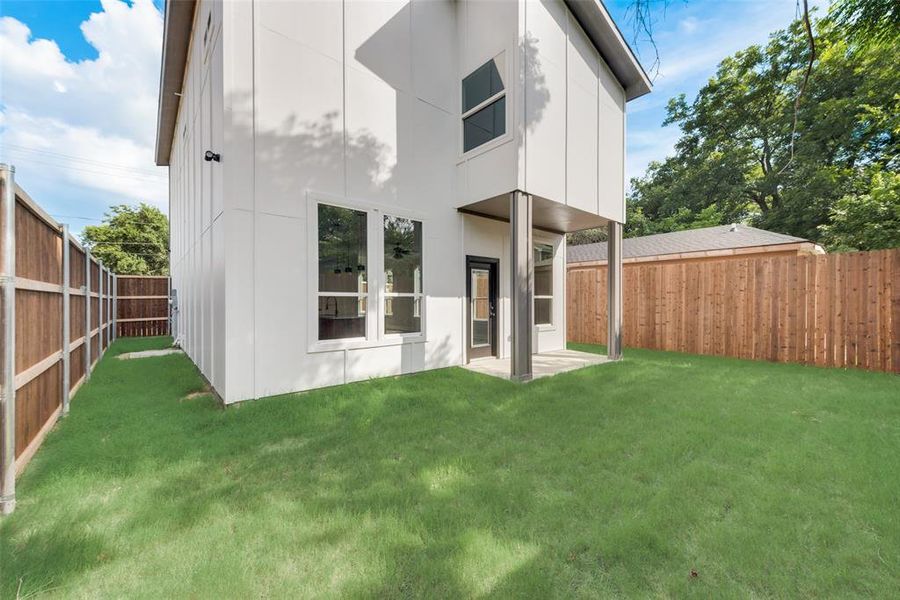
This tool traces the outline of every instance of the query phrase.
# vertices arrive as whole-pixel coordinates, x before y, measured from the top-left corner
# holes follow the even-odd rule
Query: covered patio
[[[612,362],[610,358],[604,355],[570,350],[559,350],[539,353],[531,355],[531,380],[552,376],[561,373],[575,370],[590,366]],[[491,358],[476,359],[464,366],[467,370],[504,379],[511,379],[511,358]]]
[[[470,203],[456,209],[461,212],[506,222],[510,225],[510,308],[510,357],[471,360],[466,367],[474,371],[518,381],[524,381],[586,366],[620,359],[622,348],[622,224],[583,210],[518,190],[509,193]],[[608,325],[607,356],[585,355],[579,352],[563,350],[537,354],[533,353],[534,322],[533,317],[534,269],[532,233],[536,229],[562,234],[598,227],[606,227],[608,250]]]

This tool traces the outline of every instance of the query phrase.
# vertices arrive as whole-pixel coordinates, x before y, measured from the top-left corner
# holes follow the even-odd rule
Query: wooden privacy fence
[[[869,252],[710,260],[697,262],[667,262],[624,264],[624,285],[623,330],[625,346],[703,354],[838,367],[851,367],[900,373],[900,249]],[[567,334],[570,342],[606,343],[606,265],[571,265],[567,272]]]
[[[100,264],[69,234],[67,226],[59,224],[43,211],[15,182],[12,167],[0,165],[0,301],[0,413],[2,423],[0,510],[10,512],[15,504],[15,479],[60,416],[68,411],[69,400],[85,380],[114,337],[115,276]]]
[[[169,278],[165,276],[133,276],[119,275],[117,279],[117,335],[121,337],[152,336],[169,335]]]

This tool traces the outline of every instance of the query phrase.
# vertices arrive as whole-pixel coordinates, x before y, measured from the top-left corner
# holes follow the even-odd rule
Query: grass
[[[623,362],[594,367],[522,385],[454,369],[372,381],[220,409],[209,396],[185,398],[203,386],[193,366],[181,355],[118,362],[116,353],[164,346],[165,338],[118,340],[73,402],[71,414],[53,432],[18,483],[18,511],[0,523],[0,596],[129,597],[389,596],[466,597],[487,596],[841,597],[894,595],[900,585],[900,380],[890,375],[630,350]]]

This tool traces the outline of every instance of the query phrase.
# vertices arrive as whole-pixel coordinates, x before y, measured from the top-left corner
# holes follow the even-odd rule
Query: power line
[[[71,170],[91,174],[129,179],[135,181],[141,181],[147,183],[159,183],[165,181],[165,176],[156,176],[106,172],[78,167],[59,164],[35,159],[28,156],[27,160],[33,163],[58,168]],[[18,152],[15,149],[10,152]]]
[[[75,156],[47,150],[14,144],[6,143],[5,147],[13,149],[20,152],[28,152],[58,157],[74,161],[98,165],[108,168],[145,173],[149,175],[158,176],[159,172],[155,170],[137,167],[132,167],[124,164],[102,161]]]
[[[104,223],[105,220],[102,218],[92,218],[83,216],[69,215],[64,215],[53,213],[49,214],[56,219],[73,219],[89,221],[93,222]],[[139,220],[137,221],[132,221],[131,223],[142,225],[155,224],[154,221]]]
[[[156,242],[129,242],[117,241],[113,242],[99,241],[90,241],[87,245],[94,246],[101,244],[106,245],[143,245],[160,246],[164,244]]]

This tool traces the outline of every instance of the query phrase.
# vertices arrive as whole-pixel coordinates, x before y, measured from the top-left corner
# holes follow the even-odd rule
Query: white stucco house
[[[626,102],[650,91],[650,82],[599,0],[388,0],[272,1],[170,0],[166,6],[156,158],[170,173],[171,269],[177,314],[175,337],[226,403],[366,379],[495,359],[508,360],[512,379],[529,379],[533,354],[565,347],[565,232],[607,225],[610,233],[611,357],[620,353],[621,224],[624,220],[624,146]]]

